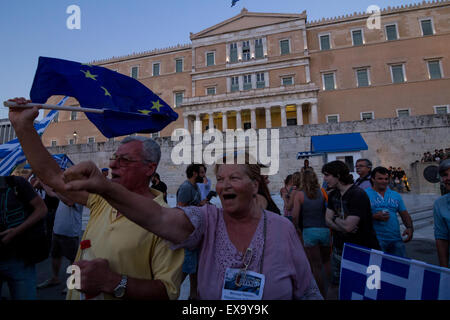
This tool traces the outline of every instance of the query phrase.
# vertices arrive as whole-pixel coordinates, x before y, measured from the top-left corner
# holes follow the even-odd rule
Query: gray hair
[[[138,141],[142,142],[142,155],[145,161],[154,163],[159,164],[159,162],[161,158],[161,149],[159,145],[155,140],[141,136],[128,136],[121,141],[121,144],[125,144],[134,141]]]

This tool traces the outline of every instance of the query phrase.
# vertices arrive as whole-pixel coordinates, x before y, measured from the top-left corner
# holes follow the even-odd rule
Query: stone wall
[[[371,159],[374,166],[388,166],[402,167],[412,182],[417,180],[410,175],[422,173],[411,169],[411,164],[422,158],[423,152],[450,147],[450,125],[450,115],[433,115],[346,122],[331,124],[324,124],[297,126],[278,128],[280,139],[280,166],[278,174],[270,177],[271,182],[269,185],[271,192],[278,192],[283,183],[284,178],[289,174],[300,169],[303,164],[303,160],[297,160],[297,152],[310,150],[311,136],[320,135],[360,132],[369,147],[367,151],[362,151],[362,157]],[[100,143],[65,146],[49,148],[50,153],[65,153],[76,163],[86,160],[92,160],[100,167],[108,167],[108,160],[113,151],[119,146],[120,142],[102,142]],[[162,156],[158,171],[163,181],[167,183],[170,193],[175,193],[178,187],[185,179],[185,171],[186,165],[175,165],[171,159],[171,151],[177,143],[171,141],[169,137],[156,138],[162,149]],[[322,181],[321,168],[326,160],[324,156],[310,157],[310,164],[318,174],[320,181]],[[207,174],[215,184],[215,180],[213,167],[209,167]],[[413,191],[416,186],[412,185]]]

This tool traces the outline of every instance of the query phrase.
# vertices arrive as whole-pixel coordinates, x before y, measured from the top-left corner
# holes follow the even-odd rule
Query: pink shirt
[[[223,210],[211,205],[206,205],[202,207],[185,207],[181,208],[186,214],[195,228],[194,232],[182,243],[172,247],[177,248],[183,247],[189,249],[200,248],[198,271],[198,290],[199,298],[203,300],[220,300],[226,268],[243,268],[243,253],[238,252],[230,240],[228,235],[223,217]],[[262,271],[265,276],[265,285],[262,299],[269,300],[286,300],[302,298],[310,287],[313,279],[310,266],[301,243],[292,223],[287,219],[266,210],[267,218],[267,226],[266,241]],[[255,233],[249,246],[254,252],[248,269],[259,273],[264,241],[264,217],[262,216]]]

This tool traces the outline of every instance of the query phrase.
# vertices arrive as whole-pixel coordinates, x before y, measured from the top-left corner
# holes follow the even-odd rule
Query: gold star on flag
[[[143,114],[147,115],[153,111],[150,110],[137,110]]]
[[[82,63],[81,65],[92,67],[92,65],[87,63]]]
[[[153,107],[150,109],[157,109],[158,112],[160,112],[160,108],[164,106],[160,104],[159,100],[156,101],[158,102],[151,102],[153,103]]]
[[[88,78],[92,79],[96,81],[97,79],[95,78],[99,75],[95,75],[91,74],[89,70],[88,71],[80,70],[83,74],[84,73],[86,78]]]
[[[105,87],[101,86],[101,87],[105,92],[105,96],[107,96],[112,97],[110,93],[109,92]]]

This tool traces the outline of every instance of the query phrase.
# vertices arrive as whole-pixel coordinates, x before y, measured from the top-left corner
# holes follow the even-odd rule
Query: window
[[[333,73],[325,73],[327,74],[323,74],[323,90],[334,90],[336,89],[335,82],[335,74]]]
[[[57,146],[57,141],[56,140],[52,140],[51,143],[51,147],[53,147]]]
[[[131,70],[131,77],[135,79],[139,78],[138,77],[139,67],[135,66],[136,67],[132,67]]]
[[[400,117],[409,117],[410,115],[410,110],[408,109],[397,109],[397,116]]]
[[[216,93],[216,87],[210,87],[205,91],[207,91],[207,95],[215,95]]]
[[[402,64],[398,65],[393,65],[391,66],[392,80],[393,83],[401,83],[405,82],[404,69],[404,65]]]
[[[293,85],[293,77],[283,77],[282,80],[282,85],[284,86],[289,85]]]
[[[320,50],[330,50],[331,48],[330,39],[330,35],[321,35],[320,38]]]
[[[183,59],[178,59],[174,60],[176,61],[176,73],[184,72],[183,71]]]
[[[230,46],[230,62],[237,62],[238,60],[237,44],[235,43],[231,43]]]
[[[339,115],[327,115],[327,123],[338,123],[339,121]]]
[[[256,39],[255,42],[255,58],[258,59],[262,58],[264,57],[263,50],[263,46],[262,39]]]
[[[249,61],[250,59],[250,48],[249,41],[243,41],[242,46],[242,53],[243,61]]]
[[[290,47],[289,40],[287,39],[280,41],[280,49],[281,55],[285,55],[290,53]]]
[[[231,80],[231,92],[234,92],[239,91],[239,77],[232,77]]]
[[[434,33],[432,21],[431,19],[423,19],[425,20],[421,20],[421,23],[422,35],[425,36],[433,35]]]
[[[362,112],[361,115],[361,120],[369,120],[374,119],[374,113],[372,112]]]
[[[74,145],[75,143],[75,139],[74,138],[70,138],[69,141],[69,145]]]
[[[259,88],[265,88],[265,80],[264,73],[257,73],[256,76],[256,87]]]
[[[95,143],[95,137],[88,137],[87,143],[90,144]]]
[[[244,122],[243,125],[243,129],[246,130],[251,129],[251,123],[249,122]]]
[[[391,24],[393,25],[387,25],[385,26],[386,32],[386,39],[389,41],[397,40],[398,38],[397,25],[395,24]]]
[[[206,55],[206,64],[207,66],[211,66],[215,65],[215,53],[213,52],[208,52]]]
[[[155,132],[157,133],[152,133],[151,136],[152,139],[160,137],[160,132]]]
[[[355,172],[354,161],[353,156],[337,156],[336,159],[337,160],[344,162],[348,167],[350,172]]]
[[[363,69],[358,69],[357,72],[356,70],[358,87],[367,87],[370,85],[369,78],[368,69],[366,68]]]
[[[297,119],[295,118],[290,118],[288,119],[287,120],[287,126],[296,126],[297,124]]]
[[[434,60],[432,61],[428,61],[429,78],[432,79],[441,79],[442,77],[440,61],[438,60]]]
[[[160,74],[160,63],[154,63],[153,66],[153,76],[159,76]]]
[[[449,113],[448,108],[449,110],[449,106],[436,106],[434,107],[435,111],[435,114],[447,114]]]
[[[362,29],[358,29],[360,30],[353,30],[352,32],[353,46],[360,46],[364,44],[363,37],[363,33]]]
[[[71,111],[71,115],[70,120],[77,120],[77,112],[75,111]]]
[[[176,92],[174,93],[175,107],[177,107],[182,104],[184,95],[184,92]]]
[[[252,84],[251,75],[244,75],[243,78],[244,80],[243,84],[243,88],[244,90],[248,90],[252,89]]]

